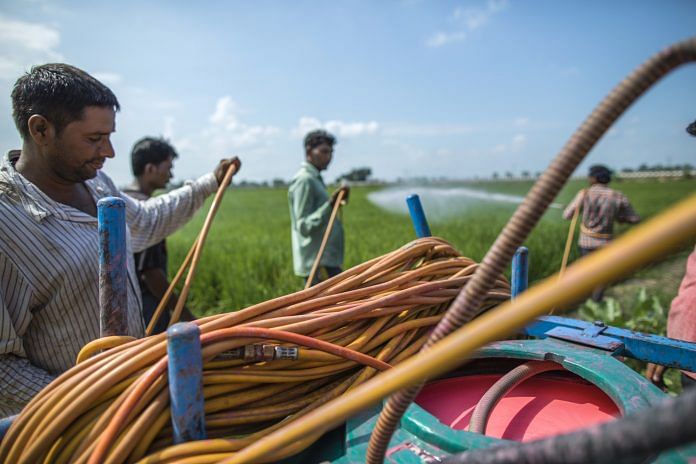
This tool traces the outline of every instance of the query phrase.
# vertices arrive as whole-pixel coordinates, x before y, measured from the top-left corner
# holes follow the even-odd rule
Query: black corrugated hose
[[[676,398],[668,398],[654,407],[642,410],[620,419],[567,434],[520,444],[500,446],[453,455],[444,460],[444,464],[548,464],[555,463],[580,464],[593,463],[597,464],[640,463],[657,456],[660,452],[682,446],[696,441],[696,388]]]

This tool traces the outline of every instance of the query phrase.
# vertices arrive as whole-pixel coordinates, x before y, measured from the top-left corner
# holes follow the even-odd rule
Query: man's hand
[[[338,189],[334,191],[329,200],[329,202],[332,208],[333,208],[338,198],[338,196],[343,190],[344,194],[342,201],[343,204],[346,204],[348,200],[350,192],[350,188],[347,186],[343,186]]]
[[[651,363],[648,363],[645,376],[655,385],[661,387],[664,385],[663,381],[663,377],[665,370],[666,370],[664,366],[659,365]]]
[[[228,169],[230,165],[235,164],[236,168],[235,174],[238,173],[241,168],[241,161],[237,156],[232,158],[226,159],[221,160],[218,165],[215,169],[214,173],[219,185],[221,184]]]

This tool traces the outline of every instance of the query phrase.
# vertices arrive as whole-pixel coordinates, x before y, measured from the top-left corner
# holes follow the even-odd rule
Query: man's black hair
[[[99,81],[84,71],[73,66],[61,63],[51,63],[33,67],[15,82],[11,96],[15,123],[21,135],[25,139],[29,138],[28,120],[33,115],[38,114],[43,116],[54,125],[58,134],[71,122],[82,119],[84,108],[89,106],[110,107],[118,111],[120,106],[116,97],[110,89]]]
[[[603,184],[607,184],[611,182],[612,172],[609,168],[603,165],[594,165],[589,168],[588,177],[594,177],[598,182]]]
[[[131,152],[131,164],[133,173],[136,177],[143,174],[147,164],[153,164],[157,165],[171,158],[173,159],[179,157],[172,145],[162,138],[144,137],[136,142]]]
[[[688,126],[687,126],[686,130],[690,135],[695,136],[696,136],[696,121],[695,121]]]
[[[333,148],[336,143],[336,139],[333,135],[328,132],[324,130],[315,130],[310,132],[305,136],[304,141],[304,146],[306,151],[311,150],[325,143],[329,145]]]

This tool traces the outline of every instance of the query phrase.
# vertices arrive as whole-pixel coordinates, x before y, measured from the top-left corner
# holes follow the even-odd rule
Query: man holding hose
[[[230,165],[241,166],[237,158],[222,160],[214,171],[167,194],[145,201],[137,201],[123,194],[101,170],[106,160],[115,156],[110,137],[115,129],[115,115],[120,105],[110,89],[84,71],[65,64],[38,65],[17,80],[12,93],[13,116],[23,141],[22,149],[8,153],[0,161],[0,418],[16,413],[57,375],[71,367],[80,349],[87,343],[99,337],[99,312],[97,200],[109,196],[122,197],[126,206],[128,261],[128,293],[127,297],[128,335],[139,337],[144,335],[141,299],[132,253],[141,251],[162,240],[187,222],[210,194],[214,193]]]
[[[613,238],[614,222],[635,224],[639,222],[640,218],[631,205],[627,197],[622,193],[612,189],[608,185],[611,181],[612,171],[604,165],[594,165],[589,168],[588,178],[590,187],[579,192],[563,213],[564,219],[570,219],[582,210],[581,231],[578,241],[581,256],[584,256],[609,243]],[[593,291],[592,299],[597,302],[603,299],[604,287],[599,287]]]
[[[320,173],[327,168],[331,161],[336,140],[334,136],[323,130],[316,130],[307,134],[304,139],[305,161],[290,183],[288,195],[291,223],[291,232],[294,272],[298,276],[308,279],[314,262],[319,252],[324,233],[327,229],[333,208],[341,191],[346,201],[350,188],[344,186],[335,191],[330,197]],[[340,220],[336,218],[321,258],[318,269],[311,283],[312,285],[342,272],[344,252],[344,233]]]

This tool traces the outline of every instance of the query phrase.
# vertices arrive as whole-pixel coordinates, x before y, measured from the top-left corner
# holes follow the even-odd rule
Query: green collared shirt
[[[296,275],[304,277],[308,276],[316,257],[331,214],[331,206],[329,202],[329,194],[318,170],[311,163],[304,162],[301,168],[291,181],[288,193],[288,197],[291,220],[291,230],[294,271]],[[341,267],[343,263],[344,251],[344,235],[341,221],[337,218],[335,222],[320,262],[321,266],[336,267]]]

